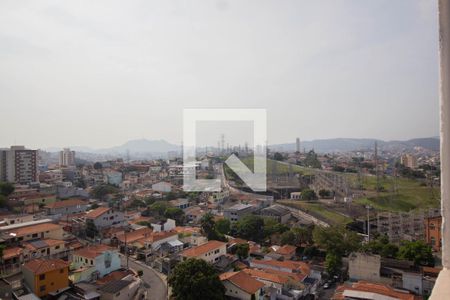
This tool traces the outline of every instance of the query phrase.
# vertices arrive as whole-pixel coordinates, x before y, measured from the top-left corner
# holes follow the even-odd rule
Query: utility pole
[[[370,212],[371,206],[369,205],[366,206],[367,212],[367,228],[368,242],[370,242]]]

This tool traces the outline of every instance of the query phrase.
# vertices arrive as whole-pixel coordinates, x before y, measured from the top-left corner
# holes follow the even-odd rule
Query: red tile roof
[[[146,227],[144,228],[138,229],[134,231],[118,235],[117,234],[117,238],[120,242],[124,243],[126,242],[128,243],[132,243],[140,239],[144,238],[149,237],[153,230],[150,228]]]
[[[234,272],[224,273],[219,276],[220,280],[223,281],[228,281],[232,283],[239,288],[249,294],[254,294],[265,285],[263,283],[253,278],[253,277],[242,271],[238,272]]]
[[[90,211],[86,214],[86,218],[93,219],[95,219],[102,215],[111,209],[112,208],[106,207],[99,207],[95,209]]]
[[[114,249],[110,247],[102,244],[98,244],[98,245],[89,246],[81,249],[74,252],[73,255],[75,255],[91,259],[93,259],[100,255],[106,251],[109,250],[111,250]]]
[[[52,209],[60,208],[71,207],[71,206],[86,205],[87,203],[87,202],[80,199],[69,199],[67,200],[59,201],[52,203],[49,204],[44,207]]]
[[[358,291],[362,292],[373,293],[386,296],[395,298],[401,300],[411,300],[422,299],[422,298],[406,292],[397,291],[393,288],[389,286],[381,284],[361,281],[354,283],[350,286],[342,285],[337,287],[336,291],[332,299],[338,300],[341,299],[345,299],[345,296],[342,294],[347,290]]]
[[[23,249],[19,247],[13,247],[11,248],[7,248],[3,250],[3,260],[5,260],[16,257],[20,256],[23,252]]]
[[[61,229],[63,228],[59,225],[51,223],[44,223],[40,224],[34,225],[9,230],[8,232],[10,236],[19,237],[47,231],[52,231]]]
[[[251,269],[244,269],[243,272],[255,278],[260,278],[263,280],[269,281],[280,284],[286,284],[289,280],[288,276],[284,276],[277,274],[270,273],[263,270]]]
[[[28,262],[23,265],[24,268],[28,269],[36,275],[37,275],[64,268],[67,268],[69,265],[69,263],[64,261],[60,259],[35,259],[33,260]]]
[[[271,267],[284,268],[289,269],[293,271],[295,270],[300,271],[304,274],[308,275],[310,272],[310,268],[307,263],[302,262],[287,260],[283,261],[269,260],[254,260],[253,263],[261,265],[265,265]]]
[[[279,249],[275,251],[277,254],[284,255],[294,255],[296,251],[296,247],[291,245],[285,245],[279,248]]]
[[[206,243],[196,247],[191,248],[186,250],[181,253],[181,256],[188,257],[197,257],[213,250],[217,249],[226,245],[226,243],[214,240],[211,240]]]

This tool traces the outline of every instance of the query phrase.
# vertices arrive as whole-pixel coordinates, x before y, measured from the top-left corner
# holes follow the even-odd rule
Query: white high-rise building
[[[23,146],[11,146],[10,149],[0,149],[0,181],[6,181],[15,183],[26,184],[38,181],[37,168],[37,150],[33,150],[27,149]]]
[[[75,166],[75,151],[71,151],[70,148],[65,148],[61,151],[60,152],[59,161],[59,165],[62,166]]]

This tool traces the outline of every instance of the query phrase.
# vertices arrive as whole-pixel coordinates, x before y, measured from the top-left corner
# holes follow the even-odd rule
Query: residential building
[[[113,171],[108,171],[110,172],[105,172],[105,182],[112,185],[119,186],[122,182],[122,174],[121,172]]]
[[[206,243],[199,246],[193,247],[184,251],[179,254],[185,260],[191,258],[203,259],[204,260],[211,263],[217,262],[221,256],[226,254],[226,243],[218,241],[212,240]]]
[[[400,160],[401,164],[405,166],[406,167],[413,169],[416,169],[418,165],[417,164],[417,158],[413,155],[409,154],[405,154],[401,156]]]
[[[71,151],[70,148],[64,148],[59,154],[59,165],[62,166],[75,166],[75,151]]]
[[[377,282],[381,281],[380,280],[381,258],[379,255],[375,255],[363,253],[352,253],[349,257],[348,261],[349,267],[349,278],[354,281],[361,280]]]
[[[233,223],[239,221],[243,216],[251,214],[254,210],[253,206],[249,204],[236,204],[224,210],[224,217],[228,219]]]
[[[115,227],[124,225],[125,220],[124,213],[115,209],[107,207],[99,207],[95,209],[90,211],[86,215],[86,223],[90,222],[94,224],[97,229],[101,229],[113,226]]]
[[[168,202],[172,205],[171,206],[181,209],[185,209],[189,207],[190,205],[189,200],[185,198],[178,198],[180,199],[171,200]]]
[[[431,246],[434,251],[440,252],[442,247],[442,236],[441,232],[442,228],[442,218],[441,216],[437,216],[435,217],[429,217],[425,219],[425,241]]]
[[[416,300],[421,298],[417,297],[413,294],[407,291],[395,289],[387,285],[362,281],[338,286],[332,298],[333,300],[348,299],[365,299],[376,300],[380,299],[399,300]]]
[[[71,279],[73,282],[88,281],[103,277],[108,274],[121,268],[121,263],[119,255],[116,249],[107,246],[102,244],[98,245],[94,245],[75,251],[72,256],[72,263],[75,270],[71,275]]]
[[[151,226],[154,232],[169,231],[174,230],[176,226],[176,224],[175,220],[171,219],[166,219],[168,220],[157,222],[159,223],[151,223]]]
[[[48,215],[67,215],[81,213],[86,211],[88,207],[88,202],[80,199],[69,199],[67,200],[59,201],[48,204],[45,207],[46,211]]]
[[[308,264],[304,262],[287,260],[283,261],[271,260],[251,260],[250,266],[254,268],[264,269],[268,269],[278,271],[289,273],[293,273],[302,274],[303,277],[307,277],[310,273],[310,268]]]
[[[0,181],[5,181],[22,184],[27,184],[38,181],[37,164],[37,150],[33,150],[27,149],[23,146],[11,146],[10,149],[0,149]]]
[[[24,261],[28,261],[32,259],[39,258],[49,258],[47,257],[56,258],[61,258],[67,255],[67,250],[65,246],[65,242],[63,240],[51,239],[39,239],[37,240],[28,241],[22,243],[23,249],[23,253]]]
[[[69,263],[59,259],[35,259],[24,264],[22,270],[24,278],[24,281],[27,286],[33,293],[39,297],[43,297],[49,295],[56,295],[63,291],[69,287],[68,271],[69,267]]]
[[[52,219],[44,219],[44,220],[28,222],[24,223],[0,227],[0,236],[5,240],[7,244],[15,244],[20,243],[31,240],[42,239],[48,239],[63,240],[65,236],[64,235],[64,231],[61,225],[50,223]]]
[[[225,288],[225,295],[230,298],[234,299],[249,300],[259,300],[262,293],[262,289],[265,284],[255,279],[251,276],[243,271],[238,272],[230,272],[222,273],[219,277],[223,284]]]
[[[270,217],[282,224],[286,224],[289,220],[291,216],[291,214],[290,210],[282,206],[278,205],[272,205],[272,206],[265,208],[260,211],[260,215],[266,217]]]
[[[166,182],[159,182],[152,185],[152,190],[158,192],[162,193],[166,193],[171,192],[172,188],[172,185],[170,183]]]
[[[101,295],[99,300],[125,300],[134,299],[137,292],[142,283],[141,279],[137,278],[132,275],[128,275],[122,279],[118,280],[111,281],[101,286],[98,291]]]

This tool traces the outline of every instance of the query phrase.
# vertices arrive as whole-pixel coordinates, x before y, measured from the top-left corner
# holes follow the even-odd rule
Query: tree
[[[405,240],[400,247],[398,254],[398,258],[413,261],[416,266],[421,265],[434,266],[434,259],[431,247],[423,241],[414,241],[410,242]]]
[[[216,229],[219,233],[224,234],[224,235],[229,234],[229,233],[231,229],[231,224],[229,220],[227,219],[221,219],[217,221],[215,225]]]
[[[97,163],[94,163],[93,167],[95,170],[99,170],[103,168],[102,164],[99,162],[95,162]]]
[[[208,236],[212,235],[213,232],[215,232],[215,225],[214,216],[210,213],[209,212],[202,216],[202,217],[200,221],[201,228],[204,235]]]
[[[236,235],[247,240],[252,240],[256,242],[260,242],[264,240],[265,236],[264,219],[258,216],[252,215],[248,215],[237,221],[235,225]]]
[[[264,238],[266,238],[270,237],[274,234],[278,234],[277,233],[281,234],[289,230],[289,226],[282,224],[274,219],[269,217],[270,218],[265,218],[263,219],[264,225]]]
[[[0,195],[7,197],[14,192],[15,188],[14,185],[8,182],[0,182]]]
[[[162,217],[166,211],[170,206],[168,203],[169,202],[161,201],[157,201],[148,207],[150,214],[153,214],[151,215]]]
[[[115,194],[119,191],[117,187],[107,184],[102,184],[97,186],[92,190],[91,194],[93,198],[104,200],[107,195],[110,194]]]
[[[317,198],[317,196],[314,190],[310,189],[306,189],[301,192],[301,199],[306,200],[316,200]]]
[[[288,244],[291,245],[295,245],[296,243],[296,239],[295,235],[292,230],[291,230],[284,232],[281,236],[281,244],[284,245]]]
[[[277,152],[275,152],[274,156],[274,160],[281,161],[283,160],[283,155],[281,153]]]
[[[247,243],[244,243],[236,245],[236,254],[240,260],[245,259],[248,257],[249,253],[249,244]]]
[[[313,239],[316,244],[321,248],[327,251],[327,253],[331,253],[340,256],[348,254],[359,249],[361,242],[361,238],[356,232],[350,231],[342,227],[333,226],[331,227],[324,227],[316,226],[313,231]]]
[[[0,194],[0,208],[4,208],[8,206],[8,201],[6,197],[4,195]]]
[[[304,158],[303,164],[308,167],[315,168],[322,168],[321,164],[316,153],[315,154],[314,150],[312,150],[308,152],[305,159]]]
[[[185,214],[183,210],[177,207],[169,207],[165,210],[164,215],[164,217],[168,218],[173,219],[175,220],[177,225],[181,225],[184,224],[185,218]]]
[[[318,191],[318,193],[321,198],[327,198],[331,197],[331,192],[330,190],[322,189]]]
[[[172,288],[172,294],[176,300],[196,300],[203,299],[220,300],[225,299],[225,288],[220,280],[217,272],[212,265],[203,260],[192,258],[178,264],[174,269],[168,279],[168,283]]]
[[[327,273],[332,276],[340,273],[340,270],[342,266],[342,257],[333,253],[329,252],[331,253],[327,253],[325,260],[325,265]]]

